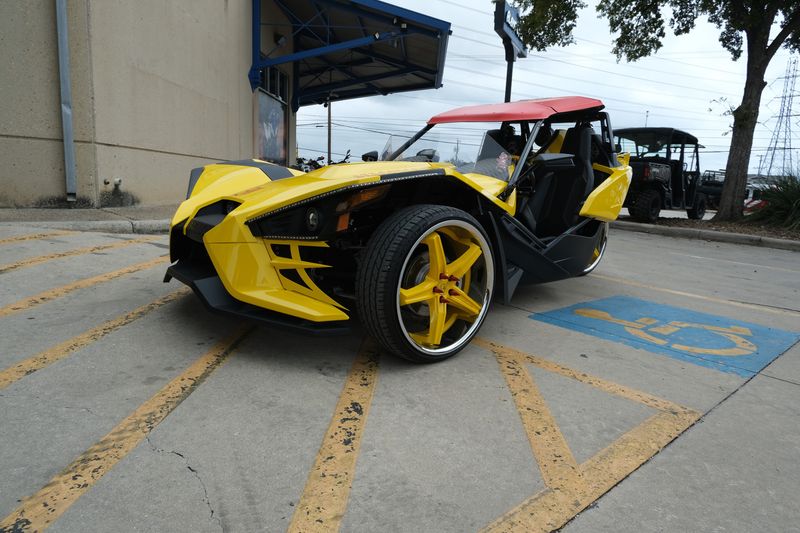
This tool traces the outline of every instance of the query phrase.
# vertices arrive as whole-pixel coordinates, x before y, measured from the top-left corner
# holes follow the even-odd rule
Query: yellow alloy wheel
[[[415,206],[403,210],[389,219],[378,229],[370,242],[361,272],[364,277],[376,279],[373,284],[357,283],[360,288],[359,302],[362,318],[370,333],[390,351],[413,361],[430,362],[450,357],[462,349],[476,333],[485,317],[491,300],[494,281],[494,267],[491,247],[480,224],[470,215],[458,209],[442,206]],[[365,297],[370,291],[375,298]]]

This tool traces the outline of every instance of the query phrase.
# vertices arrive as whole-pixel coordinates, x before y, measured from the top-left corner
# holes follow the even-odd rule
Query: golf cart
[[[630,164],[633,170],[633,179],[624,205],[634,219],[643,222],[654,222],[658,219],[661,209],[685,209],[690,219],[702,219],[706,210],[706,197],[699,189],[698,185],[700,177],[699,162],[699,145],[696,137],[679,129],[660,127],[626,128],[615,130],[615,139],[620,151],[631,153]]]

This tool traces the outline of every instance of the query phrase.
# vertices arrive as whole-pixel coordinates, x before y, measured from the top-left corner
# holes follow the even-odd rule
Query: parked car
[[[705,213],[707,205],[706,197],[698,188],[700,175],[699,166],[699,146],[697,138],[686,132],[674,128],[652,127],[624,128],[615,131],[616,143],[622,151],[631,153],[630,163],[633,170],[633,178],[625,204],[634,219],[644,222],[653,222],[657,220],[662,209],[685,209],[689,218],[701,220]]]
[[[422,129],[384,160],[331,165],[306,173],[257,160],[208,165],[191,173],[188,199],[179,206],[170,229],[171,262],[164,281],[175,278],[190,286],[208,308],[314,334],[343,332],[359,314],[366,331],[388,351],[416,362],[434,362],[450,357],[465,347],[480,328],[494,297],[509,303],[518,285],[551,281],[588,274],[600,263],[606,248],[609,222],[618,216],[632,176],[627,154],[615,155],[611,125],[600,100],[582,97],[565,97],[459,108],[432,117]]]

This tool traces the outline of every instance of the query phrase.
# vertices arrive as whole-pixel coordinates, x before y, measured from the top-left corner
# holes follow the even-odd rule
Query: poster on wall
[[[258,96],[255,139],[256,143],[255,154],[256,158],[282,165],[287,165],[286,130],[286,105],[260,89],[257,92]]]

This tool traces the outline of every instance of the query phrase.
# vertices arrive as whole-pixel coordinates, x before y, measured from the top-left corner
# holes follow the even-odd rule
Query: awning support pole
[[[56,11],[60,89],[62,125],[66,186],[66,198],[68,202],[75,202],[77,196],[76,169],[74,145],[73,117],[68,39],[68,29],[66,0],[56,0]]]

